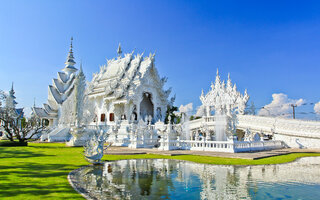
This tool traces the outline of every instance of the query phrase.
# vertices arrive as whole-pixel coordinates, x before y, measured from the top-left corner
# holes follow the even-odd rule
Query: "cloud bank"
[[[184,106],[185,105],[180,105],[179,109],[179,113],[183,113],[190,114],[193,110],[193,103],[190,103],[188,104]]]
[[[314,106],[314,110],[317,115],[320,115],[320,102],[316,103]]]
[[[276,93],[271,95],[273,99],[271,103],[264,106],[263,107],[258,113],[258,115],[269,116],[282,116],[287,117],[292,115],[292,108],[291,104],[294,104],[298,106],[301,106],[306,101],[303,99],[296,99],[298,100],[293,99],[289,99],[287,95],[282,93]],[[319,104],[319,108],[320,110],[320,106]]]

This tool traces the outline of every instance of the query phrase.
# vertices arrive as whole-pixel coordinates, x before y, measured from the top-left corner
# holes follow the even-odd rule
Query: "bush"
[[[4,146],[8,147],[12,146],[10,147],[19,146],[28,146],[28,142],[19,142],[5,141],[0,141],[0,146]]]

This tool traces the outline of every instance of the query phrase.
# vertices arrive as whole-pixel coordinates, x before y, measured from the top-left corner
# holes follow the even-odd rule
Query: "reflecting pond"
[[[71,173],[69,177],[72,185],[92,199],[197,199],[320,199],[320,157],[306,157],[291,163],[275,165],[245,166],[226,166],[201,164],[184,161],[163,159],[127,160],[108,162],[101,166],[87,166],[76,170]]]

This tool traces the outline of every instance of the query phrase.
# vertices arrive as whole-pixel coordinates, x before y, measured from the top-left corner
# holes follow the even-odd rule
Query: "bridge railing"
[[[275,140],[272,140],[268,141],[253,141],[249,142],[243,141],[238,141],[234,143],[234,148],[235,152],[244,152],[255,151],[259,151],[268,150],[285,148],[285,144],[281,141]]]
[[[200,151],[208,151],[227,152],[234,152],[234,143],[231,141],[203,141],[185,140],[181,140],[179,141],[179,145],[182,149],[186,149]]]
[[[284,148],[285,146],[283,142],[281,141],[253,141],[249,142],[233,141],[202,141],[184,140],[180,140],[177,145],[182,149],[185,149],[199,151],[205,151],[226,152],[242,152],[259,151],[277,149]]]

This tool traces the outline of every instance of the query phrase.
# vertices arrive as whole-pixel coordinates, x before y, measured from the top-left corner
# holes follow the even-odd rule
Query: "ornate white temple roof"
[[[162,99],[167,99],[170,93],[171,89],[164,91],[163,86],[167,79],[165,78],[160,79],[159,75],[155,67],[154,60],[155,62],[155,54],[151,54],[147,57],[143,57],[143,53],[141,54],[133,55],[135,51],[125,54],[122,58],[121,53],[121,46],[119,46],[117,51],[119,56],[113,59],[107,60],[107,64],[101,67],[99,73],[93,74],[93,78],[91,84],[91,91],[88,96],[92,97],[103,96],[105,99],[110,100],[125,101],[133,97],[135,93],[134,91],[141,85],[142,80],[152,77],[155,79],[158,84],[155,86],[160,90],[158,91]],[[146,78],[144,77],[149,76]]]
[[[69,50],[67,58],[65,63],[65,67],[61,70],[64,72],[58,72],[58,77],[52,80],[52,85],[48,85],[48,103],[43,104],[43,108],[38,108],[34,107],[32,108],[34,113],[38,116],[44,118],[53,118],[57,116],[59,107],[71,94],[73,90],[74,86],[73,86],[76,74],[77,69],[73,66],[77,63],[74,60],[72,42],[73,38],[71,38],[70,50]]]
[[[211,90],[205,95],[203,91],[203,89],[200,98],[203,106],[207,107],[216,111],[217,112],[229,112],[232,110],[237,109],[237,111],[241,114],[243,114],[247,103],[249,99],[249,94],[248,96],[247,91],[246,89],[243,96],[237,89],[236,84],[233,85],[230,78],[230,76],[228,73],[228,79],[226,85],[224,81],[221,82],[221,81],[218,69],[215,81],[216,82],[211,84]]]

